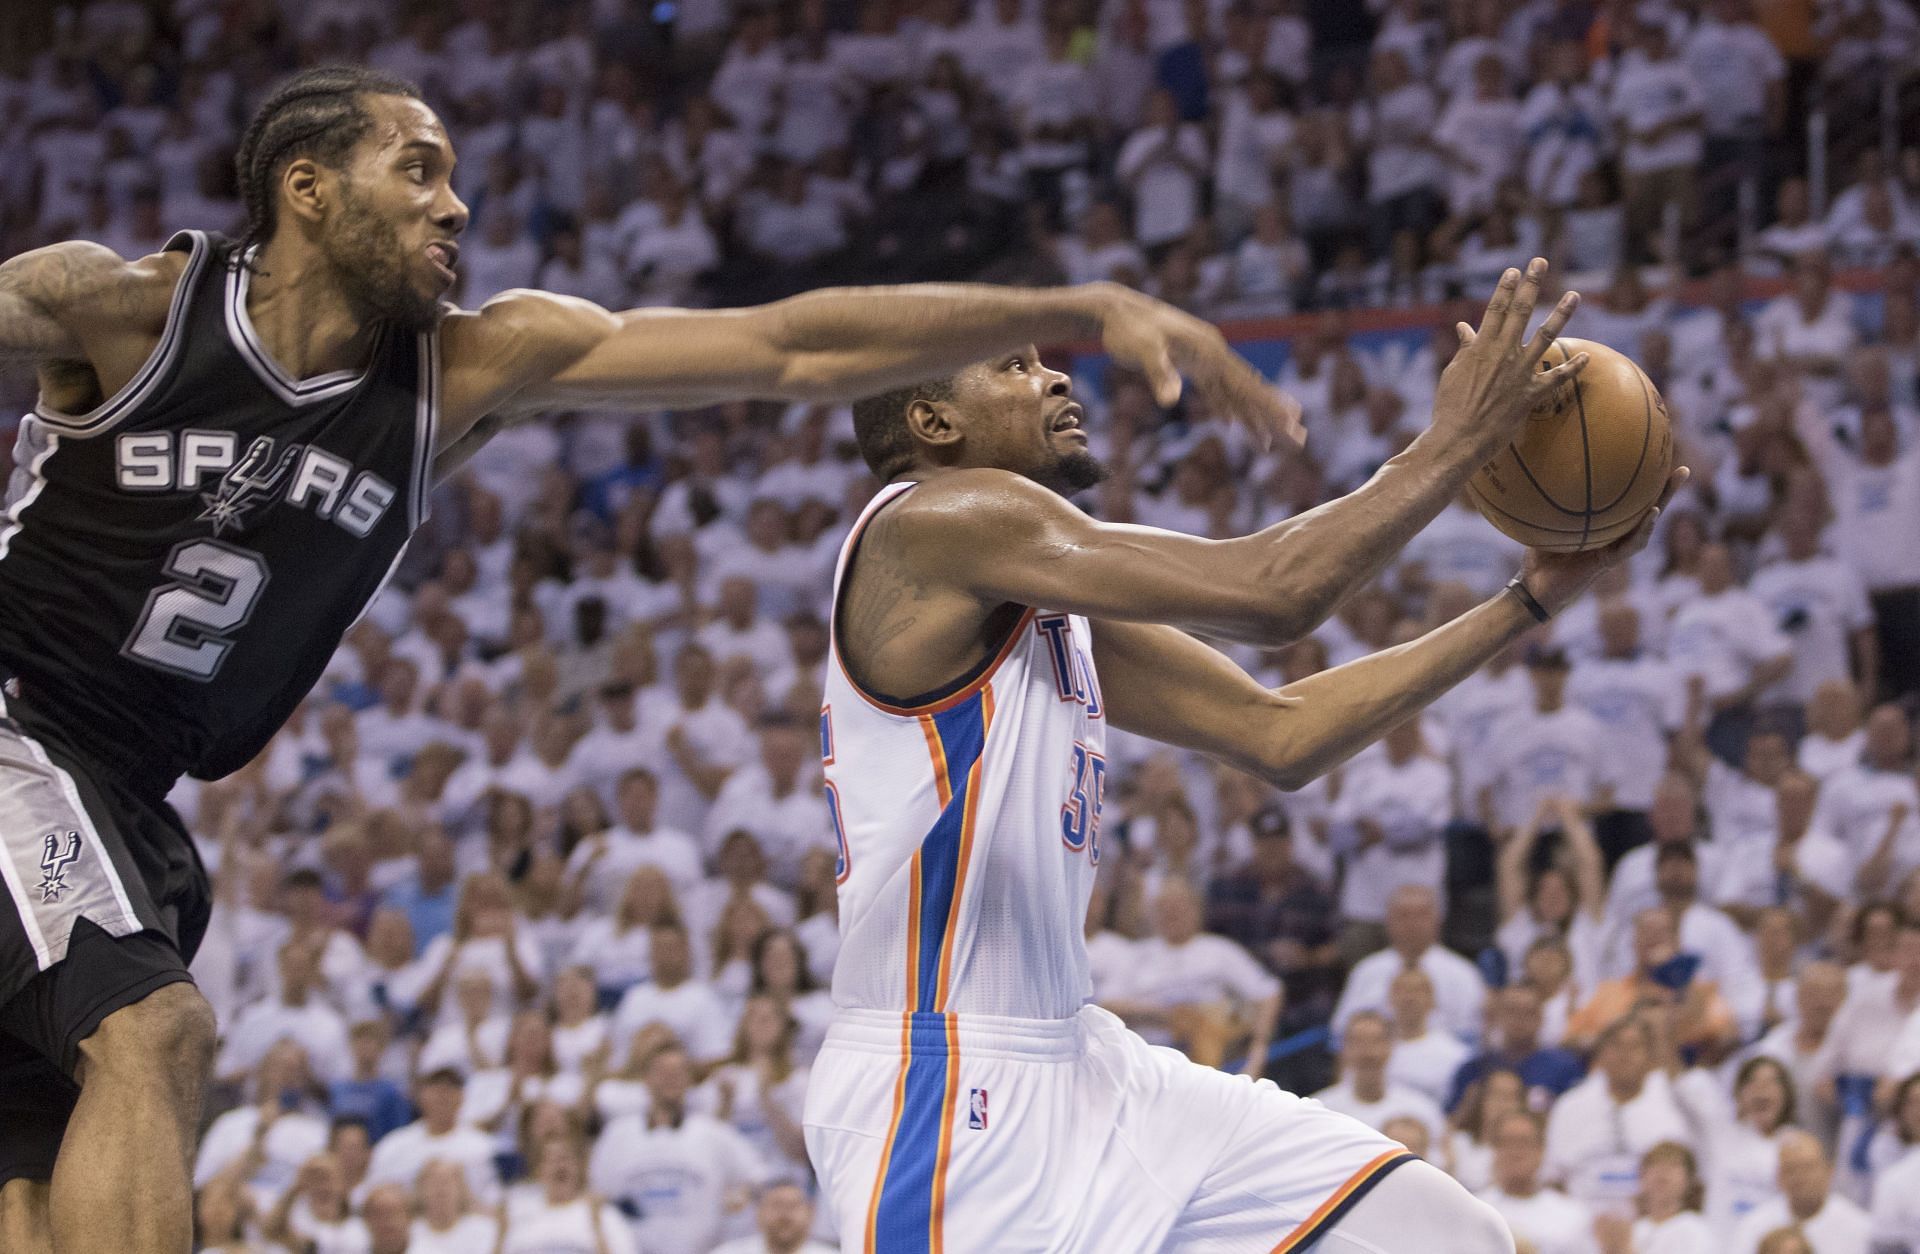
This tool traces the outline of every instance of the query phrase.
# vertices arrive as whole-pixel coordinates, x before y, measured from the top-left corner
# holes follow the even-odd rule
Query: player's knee
[[[193,984],[182,982],[162,987],[141,1000],[112,1012],[80,1046],[83,1063],[81,1082],[100,1071],[153,1073],[156,1069],[178,1085],[191,1084],[196,1090],[212,1065],[217,1038],[217,1022],[210,1004]]]

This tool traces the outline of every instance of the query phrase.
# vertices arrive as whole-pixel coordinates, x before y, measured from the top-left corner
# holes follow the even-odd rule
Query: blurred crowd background
[[[1282,1083],[1383,1128],[1490,1200],[1535,1254],[1890,1254],[1920,1247],[1920,806],[1914,747],[1920,661],[1920,17],[1903,0],[552,0],[98,0],[0,14],[0,254],[81,236],[139,256],[182,227],[238,228],[231,150],[253,102],[296,65],[365,62],[419,81],[450,127],[473,220],[462,255],[462,304],[528,285],[625,305],[754,303],[826,283],[972,278],[1024,284],[1119,280],[1217,320],[1307,409],[1307,451],[1265,456],[1194,398],[1163,411],[1139,382],[1066,345],[1110,479],[1084,501],[1101,516],[1226,537],[1291,516],[1360,484],[1428,422],[1436,377],[1501,270],[1539,253],[1588,298],[1569,329],[1632,354],[1664,391],[1693,480],[1641,557],[1416,721],[1295,794],[1116,733],[1100,886],[1087,924],[1098,998],[1155,1041]],[[565,415],[511,429],[444,486],[400,573],[267,755],[232,778],[177,791],[221,901],[196,974],[224,1024],[217,1091],[196,1174],[203,1248],[217,1251],[793,1254],[838,1241],[814,1200],[799,1124],[809,1060],[825,1032],[838,927],[817,742],[830,573],[848,523],[872,492],[844,407],[740,403],[696,412]],[[1310,640],[1237,659],[1275,686],[1406,639],[1499,589],[1521,551],[1457,504]],[[10,379],[0,400],[24,413],[31,381]]]

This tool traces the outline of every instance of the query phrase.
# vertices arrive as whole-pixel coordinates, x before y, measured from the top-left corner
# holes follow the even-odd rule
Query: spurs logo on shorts
[[[40,866],[44,876],[38,886],[42,904],[57,904],[68,888],[65,878],[66,870],[78,860],[81,850],[81,838],[78,830],[48,833],[44,838]]]

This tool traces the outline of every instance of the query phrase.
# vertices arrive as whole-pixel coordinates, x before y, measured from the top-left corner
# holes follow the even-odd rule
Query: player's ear
[[[313,158],[301,157],[290,162],[281,176],[281,191],[286,199],[288,211],[308,220],[317,220],[323,216],[332,201],[333,180],[325,169]]]
[[[961,434],[956,420],[957,412],[950,404],[918,398],[907,407],[906,420],[909,429],[917,442],[944,447],[957,443]]]

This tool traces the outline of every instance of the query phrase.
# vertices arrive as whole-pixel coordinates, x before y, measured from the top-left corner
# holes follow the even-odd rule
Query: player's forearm
[[[1326,773],[1417,713],[1466,678],[1533,625],[1533,619],[1516,598],[1504,592],[1458,618],[1414,640],[1306,678],[1280,689],[1278,695],[1295,703],[1275,710],[1272,745],[1261,755],[1269,777],[1283,788],[1296,789]]]
[[[1456,497],[1469,478],[1491,458],[1491,451],[1459,442],[1448,444],[1430,430],[1385,464],[1367,482],[1353,492],[1231,544],[1255,585],[1266,588],[1273,604],[1285,607],[1290,640],[1304,636],[1326,620],[1351,592],[1368,584]]]
[[[922,284],[890,287],[833,288],[803,294],[764,307],[773,344],[790,362],[787,387],[802,399],[849,400],[952,374],[982,359],[1032,343],[1044,345],[1098,337],[1111,295],[1105,284],[1049,289],[1019,289],[980,284]]]

